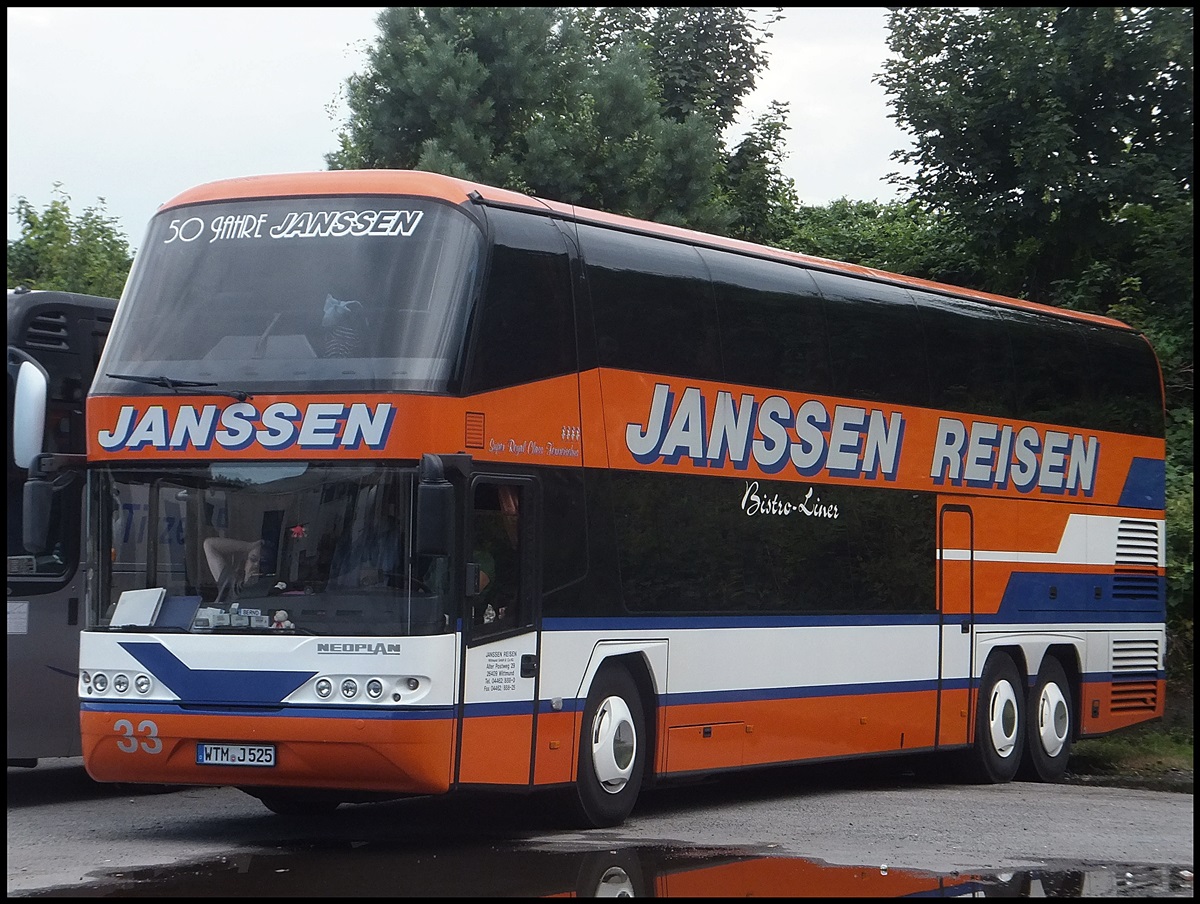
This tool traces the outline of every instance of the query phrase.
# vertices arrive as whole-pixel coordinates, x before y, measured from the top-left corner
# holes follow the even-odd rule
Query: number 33
[[[139,741],[132,724],[128,719],[120,719],[114,725],[114,730],[124,736],[118,740],[118,748],[124,753],[135,753],[140,746],[143,751],[150,754],[159,754],[163,748],[156,724],[149,720],[142,720],[137,727],[137,733],[146,736]]]

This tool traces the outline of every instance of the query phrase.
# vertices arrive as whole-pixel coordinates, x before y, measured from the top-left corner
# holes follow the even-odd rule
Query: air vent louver
[[[1149,673],[1156,676],[1160,666],[1160,647],[1158,638],[1114,638],[1112,642],[1112,669],[1115,678],[1132,673],[1142,675]]]
[[[1112,711],[1123,713],[1145,711],[1154,711],[1157,706],[1157,682],[1131,682],[1112,685],[1110,706]]]
[[[1143,572],[1130,572],[1116,571],[1113,576],[1113,586],[1112,597],[1117,600],[1161,600],[1161,581],[1157,575]]]
[[[1115,561],[1117,565],[1139,565],[1158,566],[1160,559],[1160,523],[1155,521],[1123,519],[1118,524]]]
[[[39,348],[57,351],[70,351],[69,335],[66,316],[58,312],[44,312],[34,317],[29,324],[25,336],[25,343],[27,347]]]

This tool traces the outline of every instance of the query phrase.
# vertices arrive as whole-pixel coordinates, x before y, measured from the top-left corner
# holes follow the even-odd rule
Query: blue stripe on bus
[[[544,618],[543,626],[544,631],[659,631],[671,629],[697,630],[702,629],[819,627],[841,627],[845,626],[880,627],[923,625],[936,625],[939,621],[937,612],[904,614],[853,614],[705,615],[651,616]]]
[[[83,700],[80,705],[81,711],[94,712],[129,713],[133,709],[140,714],[234,717],[275,718],[314,718],[399,721],[418,721],[451,719],[455,717],[456,707],[413,709],[376,708],[333,705],[326,707],[277,705],[268,709],[255,707],[235,708],[230,706],[212,705],[197,706],[189,703],[185,705],[167,702],[152,702],[130,699],[111,700]]]
[[[1114,575],[1036,574],[1013,575],[998,614],[974,614],[975,623],[992,625],[1065,622],[1081,626],[1097,623],[1161,622],[1165,616],[1165,603],[1147,599],[1115,600],[1111,598]],[[836,614],[651,616],[548,618],[543,620],[543,631],[660,632],[669,630],[818,628],[829,627],[883,627],[959,625],[972,621],[966,613],[952,613],[941,620],[937,612],[902,614]],[[1049,610],[1021,608],[1020,600],[1038,600],[1041,607],[1050,606],[1049,588],[1056,585],[1059,600],[1065,603],[1078,597],[1086,589],[1089,599],[1097,582],[1105,589],[1106,599],[1079,606],[1073,603]],[[1165,601],[1165,578],[1148,574],[1144,579],[1153,583],[1150,592],[1160,601]]]
[[[1166,581],[1164,576],[1147,571],[1142,573],[1101,574],[1017,572],[1010,576],[997,614],[983,619],[990,623],[1018,622],[1043,624],[1053,622],[1162,622],[1165,618]]]
[[[804,687],[760,688],[726,691],[683,693],[670,693],[663,695],[662,700],[667,706],[724,703],[740,703],[853,696],[872,696],[937,690],[938,683],[936,678],[912,681],[894,682],[860,683],[841,685],[823,685]],[[943,690],[967,687],[966,679],[948,679],[942,682]]]
[[[191,703],[202,705],[208,703],[231,705],[244,704],[277,704],[316,675],[316,671],[233,670],[215,669],[192,669],[157,641],[122,641],[119,645],[177,696]]]
[[[1161,459],[1133,458],[1118,504],[1125,507],[1165,509],[1165,460]]]

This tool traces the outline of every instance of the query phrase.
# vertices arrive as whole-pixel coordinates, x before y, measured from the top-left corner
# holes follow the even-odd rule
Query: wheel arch
[[[1053,658],[1057,660],[1065,673],[1071,697],[1072,739],[1079,740],[1082,721],[1082,669],[1079,648],[1073,643],[1055,643],[1047,648],[1042,659]],[[1034,681],[1038,673],[1036,671],[1029,680]],[[1039,672],[1041,667],[1039,662]]]
[[[1004,655],[1012,661],[1020,676],[1023,688],[1027,688],[1031,677],[1027,653],[1024,647],[1014,639],[1004,639],[981,645],[978,668],[976,678],[981,677],[990,659],[997,655]]]
[[[1026,688],[1033,686],[1044,660],[1049,657],[1057,659],[1067,674],[1073,692],[1078,692],[1082,673],[1081,661],[1084,639],[1074,634],[1060,633],[1042,633],[1017,636],[998,636],[990,638],[980,644],[977,677],[981,675],[988,658],[995,652],[1004,653],[1010,657],[1020,673]]]
[[[577,693],[579,701],[586,700],[597,675],[603,667],[621,668],[628,673],[636,685],[644,711],[647,749],[644,783],[652,783],[658,774],[656,769],[660,694],[665,693],[667,662],[667,640],[649,640],[645,641],[608,641],[597,643],[582,677]]]

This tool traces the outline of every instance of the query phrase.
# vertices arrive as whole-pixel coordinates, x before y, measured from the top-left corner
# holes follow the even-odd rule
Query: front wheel
[[[267,809],[280,816],[309,818],[325,816],[332,813],[340,806],[341,800],[326,793],[316,792],[309,793],[279,789],[275,790],[257,790],[241,789],[260,801]]]
[[[981,677],[976,709],[974,743],[965,760],[965,777],[970,781],[978,783],[1002,783],[1010,781],[1016,776],[1022,757],[1026,732],[1025,704],[1026,696],[1023,690],[1020,674],[1010,657],[997,652],[989,657]]]
[[[627,671],[621,667],[603,667],[595,678],[587,699],[582,723],[576,786],[572,800],[574,821],[584,827],[599,828],[620,825],[632,810],[641,787],[647,749],[643,705],[635,683]]]
[[[1050,657],[1043,662],[1036,682],[1030,693],[1027,706],[1026,753],[1020,772],[1022,778],[1051,782],[1059,781],[1066,772],[1074,731],[1071,689],[1064,668],[1057,659]]]

